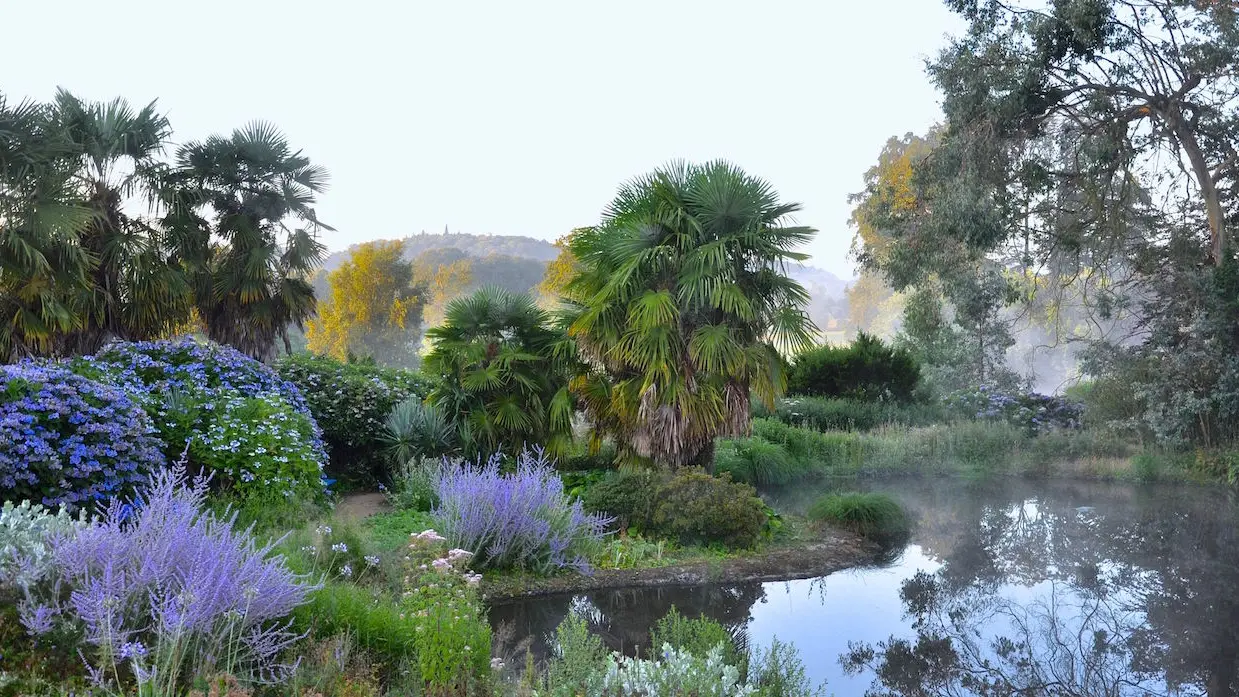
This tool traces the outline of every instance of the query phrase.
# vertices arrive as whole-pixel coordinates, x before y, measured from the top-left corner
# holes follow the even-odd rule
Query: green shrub
[[[349,634],[356,643],[378,658],[393,665],[399,664],[414,651],[416,630],[414,624],[408,621],[405,610],[387,594],[346,582],[328,582],[320,589],[312,593],[308,603],[299,607],[294,614],[294,626],[302,632],[312,631],[318,637]]]
[[[123,389],[151,415],[169,460],[177,459],[188,448],[189,468],[211,472],[213,488],[225,490],[243,507],[262,505],[272,511],[295,508],[323,494],[322,468],[327,459],[318,426],[300,390],[269,367],[230,347],[184,339],[175,341],[117,342],[107,345],[94,356],[79,357],[69,363],[74,371]]]
[[[905,534],[910,528],[910,522],[906,513],[896,500],[884,494],[850,492],[838,494],[829,494],[816,501],[810,508],[808,514],[812,520],[835,524],[852,530],[867,537],[887,538]]]
[[[589,444],[583,440],[576,440],[568,446],[566,452],[560,455],[556,460],[556,469],[562,472],[577,472],[582,471],[612,469],[615,465],[617,458],[617,451],[613,443],[607,441],[602,443],[595,452],[591,452]]]
[[[1134,367],[1128,366],[1124,374],[1106,377],[1079,383],[1066,390],[1066,396],[1084,404],[1083,421],[1085,429],[1104,429],[1135,439],[1141,442],[1152,441],[1154,437],[1145,420],[1146,404],[1138,395],[1135,386],[1142,377]]]
[[[649,654],[651,659],[656,660],[660,657],[662,648],[665,643],[679,650],[686,651],[696,656],[704,656],[717,646],[723,646],[723,657],[727,664],[743,668],[744,658],[728,631],[717,621],[701,616],[697,618],[689,618],[682,615],[673,606],[668,613],[657,621],[651,632]]]
[[[632,468],[626,468],[608,473],[602,480],[586,487],[581,498],[586,510],[593,513],[601,513],[616,519],[616,525],[621,529],[631,528],[647,529],[654,517],[654,511],[663,477],[653,470]]]
[[[412,397],[399,403],[386,418],[380,440],[384,445],[392,466],[398,470],[409,460],[440,457],[453,453],[456,447],[457,436],[453,427],[438,408],[424,403],[420,397]]]
[[[597,695],[603,692],[604,673],[608,652],[599,637],[591,633],[585,620],[571,612],[556,629],[555,653],[548,663],[545,681],[546,693],[555,697],[576,697],[580,695]]]
[[[430,392],[431,384],[421,374],[408,370],[387,368],[372,364],[342,362],[328,357],[302,353],[281,358],[275,366],[281,377],[297,386],[303,394],[311,412],[323,431],[323,438],[328,448],[333,473],[339,476],[366,480],[374,476],[386,461],[380,439],[386,418],[399,403],[412,396],[423,398]]]
[[[825,685],[814,686],[809,680],[805,672],[805,667],[794,644],[780,642],[775,636],[768,649],[756,651],[750,660],[748,675],[748,685],[756,689],[756,694],[762,697],[822,697],[826,694]]]
[[[322,493],[322,453],[315,434],[313,422],[274,393],[247,398],[236,394],[215,397],[206,429],[189,435],[189,461],[215,474],[215,482],[244,502],[271,504],[275,507],[294,506],[298,499],[313,499]],[[192,409],[199,409],[199,398],[185,395],[181,404],[193,404]]]
[[[767,519],[763,503],[751,486],[731,481],[730,475],[726,474],[716,477],[699,470],[685,469],[678,472],[659,488],[650,528],[651,532],[685,543],[721,544],[731,548],[750,548],[755,545],[764,529]]]
[[[394,472],[391,488],[385,491],[388,502],[396,509],[405,509],[424,512],[431,510],[439,501],[435,486],[443,464],[441,460],[430,458],[415,457],[406,461]]]
[[[846,346],[823,345],[796,355],[788,376],[788,394],[831,397],[846,397],[870,401],[911,401],[920,379],[920,366],[909,351],[890,347],[874,336],[861,332],[851,344]]]

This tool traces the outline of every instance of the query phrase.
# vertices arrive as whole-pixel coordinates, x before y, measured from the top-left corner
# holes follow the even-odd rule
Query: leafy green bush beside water
[[[585,489],[584,502],[586,509],[616,517],[624,527],[687,544],[719,544],[732,548],[748,548],[754,546],[766,528],[768,520],[765,507],[754,488],[746,483],[732,481],[730,475],[714,476],[699,470],[686,469],[673,473],[639,470],[620,470]]]
[[[698,697],[726,697],[744,695],[759,697],[813,697],[824,694],[824,687],[814,687],[805,676],[804,667],[794,646],[774,640],[769,650],[759,650],[751,654],[739,651],[725,629],[715,621],[703,618],[690,621],[673,612],[652,633],[648,659],[624,657],[607,651],[599,637],[591,633],[585,620],[571,614],[556,630],[558,651],[549,663],[544,677],[527,674],[523,682],[537,694],[555,697],[601,697],[605,695],[694,695]]]

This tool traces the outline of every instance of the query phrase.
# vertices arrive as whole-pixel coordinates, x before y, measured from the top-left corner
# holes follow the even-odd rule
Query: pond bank
[[[811,541],[798,540],[775,544],[755,552],[724,556],[658,567],[626,569],[596,569],[591,576],[569,573],[546,577],[527,574],[486,577],[482,583],[483,598],[489,604],[558,593],[658,586],[695,586],[705,584],[779,581],[819,577],[841,570],[871,565],[878,559],[879,547],[851,532],[826,528]]]

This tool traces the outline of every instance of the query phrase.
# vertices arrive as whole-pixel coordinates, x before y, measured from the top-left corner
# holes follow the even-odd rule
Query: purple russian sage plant
[[[100,521],[71,535],[52,536],[52,566],[60,590],[41,602],[29,599],[20,607],[23,623],[34,633],[52,628],[52,617],[78,631],[92,650],[83,655],[93,675],[118,682],[126,672],[142,685],[141,695],[176,694],[191,678],[226,673],[257,682],[277,682],[287,679],[296,666],[279,663],[284,653],[300,638],[286,619],[314,587],[287,569],[282,558],[270,554],[277,541],[259,546],[249,529],[234,529],[235,513],[219,517],[205,509],[206,480],[187,481],[182,464],[154,476],[148,490],[128,501],[114,500]]]
[[[436,482],[439,504],[431,511],[441,532],[453,546],[473,552],[476,567],[517,568],[543,573],[564,568],[573,568],[583,573],[590,573],[589,559],[600,547],[611,519],[586,513],[580,501],[566,495],[561,481],[541,449],[524,451],[518,456],[515,472],[503,475],[498,454],[486,462],[468,463],[446,462]]]

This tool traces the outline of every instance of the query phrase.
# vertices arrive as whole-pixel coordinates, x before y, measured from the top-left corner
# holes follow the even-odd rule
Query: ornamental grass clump
[[[878,539],[895,537],[907,534],[911,526],[908,515],[896,500],[885,494],[848,492],[837,494],[827,494],[811,506],[808,515],[813,520],[831,523],[851,529],[864,536]]]
[[[562,483],[542,451],[526,451],[518,456],[514,473],[504,475],[500,470],[500,457],[494,456],[486,463],[445,465],[435,486],[440,503],[431,511],[442,532],[453,545],[473,552],[478,568],[514,568],[543,573],[569,568],[588,574],[590,568],[587,560],[599,549],[611,520],[599,514],[586,514],[580,501],[566,496]]]
[[[65,632],[82,637],[82,656],[94,681],[104,688],[122,690],[135,683],[141,696],[180,695],[192,680],[220,674],[236,675],[251,683],[275,683],[288,679],[296,664],[282,662],[289,648],[300,638],[284,618],[305,601],[313,587],[287,569],[282,558],[269,554],[276,543],[259,545],[249,530],[234,529],[235,515],[220,517],[206,510],[206,481],[186,481],[182,464],[154,476],[149,490],[127,501],[114,499],[101,520],[73,534],[56,534],[51,539],[51,574],[55,580],[53,591],[32,590],[19,607],[21,621],[31,635]]]
[[[0,500],[28,500],[48,506],[66,505],[74,508],[128,493],[147,481],[149,473],[166,465],[166,460],[152,422],[143,409],[122,391],[56,367],[27,362],[0,367]]]

